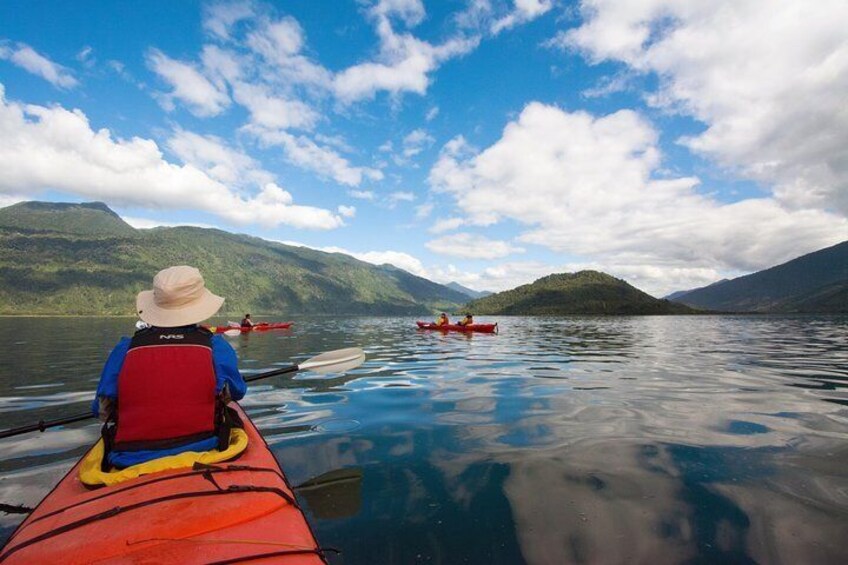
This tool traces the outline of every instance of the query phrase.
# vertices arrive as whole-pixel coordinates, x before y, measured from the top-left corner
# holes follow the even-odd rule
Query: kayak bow
[[[496,333],[497,329],[497,323],[493,324],[475,324],[462,326],[454,324],[441,325],[441,326],[431,323],[417,321],[416,323],[419,329],[429,330],[450,331],[472,332],[491,333]]]
[[[262,563],[322,564],[326,561],[279,465],[262,437],[238,405],[233,403],[241,418],[249,440],[248,447],[236,461],[154,473],[111,486],[89,489],[80,482],[78,462],[16,530],[0,552],[0,563],[50,563],[79,564],[97,562],[146,563],[226,563],[246,561]]]

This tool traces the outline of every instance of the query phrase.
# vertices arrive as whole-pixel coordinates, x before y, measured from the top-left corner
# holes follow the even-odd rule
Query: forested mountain
[[[728,281],[730,279],[722,279],[719,281],[717,281],[706,286],[692,289],[682,290],[676,291],[662,297],[664,299],[668,300],[675,301],[679,298],[691,292],[705,288]]]
[[[693,313],[692,309],[669,301],[656,299],[625,282],[610,275],[595,271],[581,271],[576,273],[553,274],[539,279],[532,283],[470,302],[465,308],[476,314],[549,315],[584,314],[674,314]]]
[[[493,294],[492,292],[488,291],[476,291],[460,284],[456,282],[451,282],[444,285],[473,299],[481,298]]]
[[[694,307],[720,311],[785,312],[829,313],[848,312],[848,240],[839,244],[802,256],[780,265],[742,277],[721,282],[685,293],[673,300]]]
[[[20,203],[0,209],[0,228],[17,228],[25,232],[38,231],[49,231],[90,236],[103,236],[108,235],[129,237],[137,234],[137,231],[101,202],[81,203],[58,203],[32,201]]]
[[[227,298],[222,313],[239,315],[245,312],[293,314],[323,313],[342,314],[421,314],[454,307],[467,301],[466,295],[389,265],[376,266],[339,253],[326,253],[218,230],[193,227],[133,229],[103,203],[68,204],[24,202],[0,210],[0,314],[134,314],[135,293],[150,287],[153,275],[160,269],[181,263],[199,267],[212,291]]]

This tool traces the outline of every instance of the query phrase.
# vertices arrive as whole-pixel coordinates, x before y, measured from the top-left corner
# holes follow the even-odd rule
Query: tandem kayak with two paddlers
[[[498,324],[477,324],[463,325],[449,324],[439,325],[432,323],[417,321],[416,323],[419,329],[428,330],[450,331],[471,332],[492,333],[496,333],[497,331]]]

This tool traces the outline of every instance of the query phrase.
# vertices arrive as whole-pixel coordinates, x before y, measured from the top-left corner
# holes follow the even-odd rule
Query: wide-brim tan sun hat
[[[159,327],[177,327],[200,323],[218,312],[225,300],[206,289],[204,280],[198,269],[188,266],[174,266],[161,271],[153,278],[153,290],[142,291],[137,295],[136,306],[138,315],[144,322]]]

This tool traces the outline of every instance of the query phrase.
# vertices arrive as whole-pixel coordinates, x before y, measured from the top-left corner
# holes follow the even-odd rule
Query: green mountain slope
[[[179,263],[199,267],[211,290],[227,299],[222,313],[238,316],[245,312],[299,314],[420,314],[458,306],[468,299],[462,294],[389,265],[375,266],[342,254],[321,252],[212,229],[186,227],[134,230],[103,205],[58,205],[46,203],[23,203],[1,210],[0,219],[0,314],[133,314],[136,292],[148,288],[156,271]],[[49,224],[37,223],[33,218],[50,218]],[[81,216],[89,223],[80,223]]]
[[[676,298],[675,301],[701,308],[723,311],[790,312],[848,312],[848,240],[841,243],[800,257],[783,264],[755,273],[692,291]]]
[[[132,236],[137,231],[101,202],[81,203],[56,203],[31,201],[18,203],[5,208],[0,208],[0,227],[17,228],[26,232],[41,231],[52,231],[70,234]]]
[[[581,271],[576,273],[553,274],[539,279],[532,283],[470,302],[465,308],[476,314],[539,315],[594,314],[672,314],[693,313],[690,308],[664,300],[659,300],[637,289],[624,281],[598,271]]]

